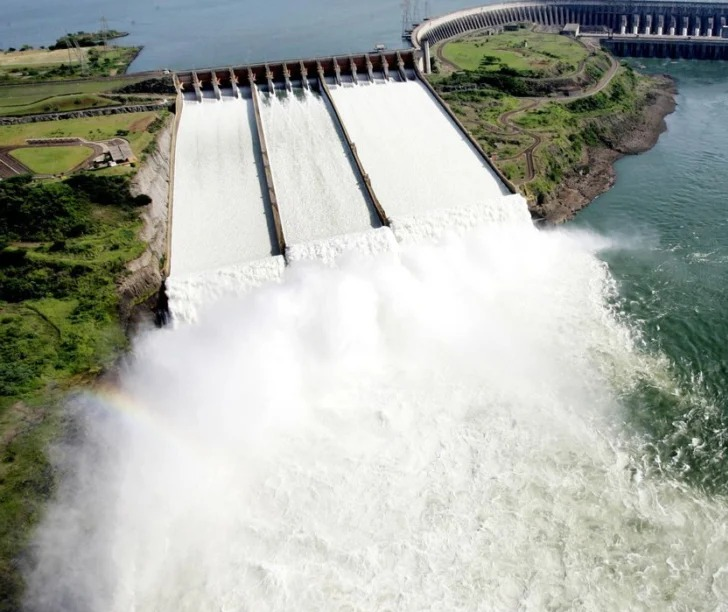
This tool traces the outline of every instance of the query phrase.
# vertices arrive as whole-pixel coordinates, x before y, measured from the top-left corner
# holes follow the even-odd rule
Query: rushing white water
[[[509,193],[506,187],[463,135],[423,85],[419,81],[372,83],[363,82],[357,86],[331,86],[332,96],[380,201],[388,217],[404,217],[426,213],[445,208],[483,206],[493,199]]]
[[[376,213],[364,192],[363,186],[355,173],[355,166],[330,110],[320,94],[302,90],[279,98],[261,94],[261,113],[286,243],[293,245],[366,230],[380,225]]]
[[[275,241],[266,211],[258,157],[259,148],[250,93],[242,90],[244,95],[239,99],[227,94],[220,100],[205,98],[202,103],[186,98],[182,111],[176,146],[171,238],[171,273],[174,277],[261,259],[276,252]]]
[[[719,609],[728,597],[728,509],[723,502],[669,481],[643,476],[632,435],[623,428],[619,394],[655,366],[636,349],[629,329],[619,322],[610,304],[613,285],[589,235],[537,231],[527,223],[515,222],[482,227],[457,240],[444,239],[436,246],[421,243],[374,258],[339,263],[337,269],[314,264],[289,268],[284,281],[219,305],[195,325],[142,337],[123,376],[122,391],[81,400],[85,438],[72,448],[58,450],[69,475],[36,538],[36,563],[29,577],[28,610],[118,611],[293,610]]]
[[[192,323],[196,321],[200,312],[221,300],[236,297],[264,284],[281,281],[285,265],[283,256],[279,255],[250,262],[233,265],[193,274],[171,276],[166,280],[165,289],[168,300],[168,307],[174,324],[181,323]]]

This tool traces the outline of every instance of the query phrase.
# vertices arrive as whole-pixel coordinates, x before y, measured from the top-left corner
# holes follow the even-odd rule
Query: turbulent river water
[[[640,64],[644,70],[669,73],[677,80],[679,92],[677,112],[667,118],[668,130],[652,150],[641,156],[626,158],[618,162],[616,186],[579,215],[573,226],[591,228],[609,239],[610,245],[600,253],[619,284],[619,309],[638,327],[646,350],[667,360],[676,386],[668,393],[645,384],[633,399],[633,419],[654,439],[665,468],[680,472],[685,478],[722,494],[728,492],[728,472],[726,462],[728,407],[728,214],[726,203],[728,177],[728,62],[669,62],[653,61]]]

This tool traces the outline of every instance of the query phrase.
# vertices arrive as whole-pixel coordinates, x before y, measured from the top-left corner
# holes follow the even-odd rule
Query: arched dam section
[[[470,32],[484,29],[497,30],[509,24],[528,22],[558,28],[568,24],[579,24],[580,35],[598,37],[604,45],[618,55],[631,56],[709,59],[728,59],[728,2],[672,2],[645,0],[618,2],[541,0],[534,2],[505,2],[462,10],[424,21],[414,28],[411,34],[412,45],[423,53],[423,70],[428,71],[430,60],[430,45]]]
[[[521,214],[524,202],[421,76],[414,50],[389,53],[179,73],[174,76],[182,99],[176,143],[170,226],[171,244],[167,288],[172,314],[182,319],[194,317],[196,303],[280,277],[285,263],[302,259],[332,260],[348,249],[373,253],[396,249],[396,241],[409,238],[425,219],[459,208],[463,221]]]

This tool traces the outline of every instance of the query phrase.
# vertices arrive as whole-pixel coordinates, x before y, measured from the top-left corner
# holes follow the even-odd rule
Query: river
[[[728,414],[728,214],[726,203],[728,185],[728,62],[666,61],[635,62],[635,66],[649,72],[664,72],[676,79],[678,88],[677,110],[667,118],[667,129],[653,149],[639,156],[625,157],[616,164],[617,178],[615,186],[578,215],[571,225],[592,228],[608,238],[610,245],[601,254],[619,285],[619,308],[640,327],[647,350],[665,356],[680,383],[670,394],[648,387],[640,389],[632,403],[638,413],[633,415],[656,442],[667,465],[689,478],[727,493],[728,474],[724,460]],[[692,453],[692,439],[704,440],[706,447]]]

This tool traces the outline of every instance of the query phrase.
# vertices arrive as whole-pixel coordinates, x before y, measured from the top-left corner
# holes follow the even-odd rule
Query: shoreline
[[[585,208],[614,185],[616,178],[614,166],[618,160],[628,155],[636,155],[652,149],[658,141],[661,134],[667,130],[665,118],[675,110],[677,89],[674,79],[666,75],[648,75],[652,82],[650,88],[644,95],[644,104],[633,113],[615,118],[610,127],[617,136],[613,142],[608,145],[587,148],[584,162],[564,177],[556,191],[541,205],[528,204],[532,214],[546,224],[561,224],[574,218],[579,211]]]

